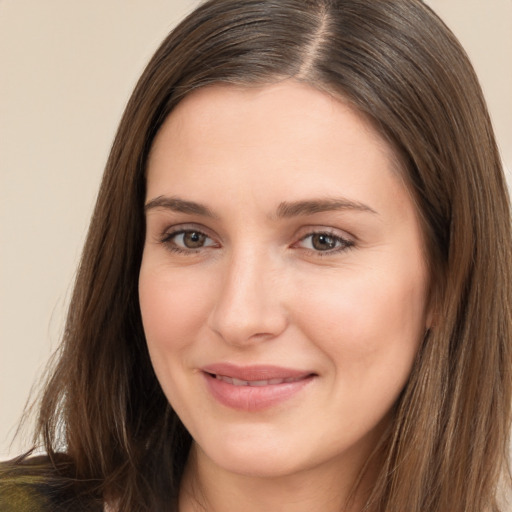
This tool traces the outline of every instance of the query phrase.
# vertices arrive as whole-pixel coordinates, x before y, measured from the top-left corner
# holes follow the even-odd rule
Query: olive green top
[[[101,501],[91,496],[77,493],[75,482],[71,479],[62,476],[48,458],[44,457],[32,457],[19,461],[0,462],[0,512],[103,512]]]

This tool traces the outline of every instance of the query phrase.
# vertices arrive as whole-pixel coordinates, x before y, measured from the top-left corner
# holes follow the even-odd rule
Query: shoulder
[[[22,458],[0,463],[0,512],[102,512],[103,508],[100,502],[90,497],[85,498],[74,491],[73,481],[63,476],[52,461],[46,456]]]
[[[0,481],[0,510],[3,512],[42,512],[51,510],[51,502],[49,489],[41,482],[35,481],[29,476],[25,477],[19,476],[9,478],[4,475],[2,470]]]

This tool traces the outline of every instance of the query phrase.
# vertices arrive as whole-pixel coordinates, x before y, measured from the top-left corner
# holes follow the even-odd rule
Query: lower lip
[[[231,408],[243,411],[252,412],[267,409],[287,401],[297,394],[314,379],[313,375],[304,378],[297,381],[279,384],[262,386],[237,386],[216,378],[207,373],[203,373],[208,388],[214,398],[224,405]]]

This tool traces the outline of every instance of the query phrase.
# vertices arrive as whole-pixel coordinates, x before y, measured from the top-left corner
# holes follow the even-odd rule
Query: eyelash
[[[337,247],[324,251],[312,249],[304,249],[316,256],[323,257],[343,252],[354,247],[354,242],[335,233],[331,231],[327,230],[322,230],[309,233],[300,239],[299,242],[302,242],[312,237],[317,236],[325,236],[333,240]],[[297,242],[294,244],[295,246],[298,242]]]
[[[311,232],[301,238],[290,247],[293,247],[313,236],[325,236],[333,240],[338,247],[324,251],[306,248],[303,249],[309,253],[319,257],[323,257],[343,252],[348,250],[354,247],[354,242],[348,239],[342,237],[329,230],[320,230]],[[177,245],[174,240],[177,236],[189,233],[195,233],[208,239],[213,240],[208,235],[200,230],[194,229],[181,229],[164,233],[159,242],[173,253],[188,255],[196,254],[205,248],[216,246],[212,244],[195,248],[184,248]]]
[[[200,230],[196,229],[177,229],[179,230],[164,233],[160,241],[167,249],[174,253],[182,254],[187,255],[195,254],[199,252],[207,246],[198,247],[197,249],[191,248],[184,248],[177,245],[174,241],[175,238],[180,235],[184,235],[188,233],[196,233],[205,237],[206,238],[211,240],[211,237],[210,237]]]

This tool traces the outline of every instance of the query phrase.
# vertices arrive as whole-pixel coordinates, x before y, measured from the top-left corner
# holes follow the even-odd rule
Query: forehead
[[[273,123],[271,127],[275,133],[283,124],[291,137],[297,138],[327,135],[318,131],[318,124],[325,125],[335,119],[337,114],[351,117],[351,131],[362,132],[384,151],[390,151],[388,145],[375,129],[367,118],[350,106],[349,102],[340,97],[335,97],[308,84],[289,79],[278,83],[265,85],[241,86],[225,84],[217,84],[201,88],[187,95],[171,112],[156,138],[154,145],[158,144],[159,135],[167,128],[178,129],[195,138],[211,138],[215,135],[224,136],[226,132],[210,132],[211,125],[222,123],[233,128],[239,137],[247,136],[256,143],[264,141],[257,139],[258,135],[266,136],[265,131],[258,133],[256,128]],[[345,123],[344,130],[348,129],[349,124]]]
[[[202,200],[215,192],[257,195],[261,198],[270,199],[275,195],[275,203],[282,201],[285,194],[287,200],[300,200],[306,195],[327,196],[343,194],[359,196],[365,187],[364,194],[378,206],[380,191],[375,181],[397,188],[402,186],[393,150],[366,119],[345,102],[305,84],[287,80],[277,84],[254,87],[241,87],[229,85],[216,85],[197,90],[186,97],[167,118],[154,141],[148,164],[148,196],[155,197],[159,194],[196,194]]]
[[[164,153],[172,151],[177,156],[187,151],[189,156],[199,156],[210,149],[231,148],[225,154],[226,159],[235,149],[244,148],[248,151],[255,148],[259,152],[279,148],[284,156],[288,148],[305,158],[313,146],[320,150],[335,145],[344,144],[344,151],[357,150],[361,141],[372,147],[374,154],[378,153],[397,167],[395,155],[390,146],[373,127],[370,121],[342,99],[336,98],[309,85],[291,80],[286,80],[276,84],[246,87],[222,84],[205,87],[188,94],[173,110],[160,129],[152,145],[149,160],[150,165]]]

